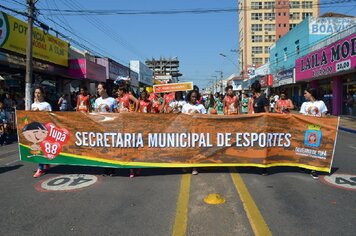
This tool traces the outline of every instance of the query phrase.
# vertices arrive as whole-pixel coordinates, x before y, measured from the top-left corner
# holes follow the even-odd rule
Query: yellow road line
[[[175,222],[173,227],[173,231],[172,236],[185,236],[186,234],[187,222],[188,216],[189,196],[190,190],[191,174],[186,173],[182,177],[180,186],[180,190],[177,203]]]
[[[272,235],[272,234],[257,206],[247,188],[240,175],[237,173],[235,168],[229,168],[231,177],[242,202],[253,231],[256,236],[265,235]]]

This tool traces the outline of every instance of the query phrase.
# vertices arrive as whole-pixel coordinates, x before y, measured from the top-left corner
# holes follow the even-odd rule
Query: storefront
[[[356,34],[354,33],[311,53],[296,60],[296,82],[309,82],[310,86],[318,89],[320,97],[324,101],[328,108],[329,112],[333,115],[349,115],[346,105],[346,97],[349,92],[355,99],[356,81]],[[351,108],[352,110],[351,115],[355,116],[355,101]]]
[[[103,66],[84,58],[80,59],[73,59],[69,60],[69,67],[68,74],[71,78],[78,79],[80,83],[76,83],[75,86],[80,86],[77,88],[74,89],[79,92],[79,88],[81,86],[89,88],[88,89],[90,94],[96,94],[96,87],[99,82],[106,82],[106,68]],[[73,83],[71,86],[75,87],[74,86]]]
[[[298,91],[297,87],[295,83],[295,70],[296,69],[292,68],[291,69],[280,71],[276,73],[273,77],[273,85],[272,85],[274,93],[279,94],[283,89],[287,94],[288,98],[289,98],[295,103],[293,104],[297,104],[300,99],[300,95]]]

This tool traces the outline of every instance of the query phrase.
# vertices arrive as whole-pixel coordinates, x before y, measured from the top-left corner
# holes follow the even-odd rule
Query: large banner
[[[33,29],[33,57],[56,64],[64,66],[68,66],[68,56],[69,44],[66,42],[43,31],[35,27]],[[12,16],[2,12],[0,12],[0,47],[20,54],[26,55],[26,48],[27,36],[26,36],[28,28],[27,23],[24,22]]]
[[[120,113],[93,113],[89,114],[78,112],[43,112],[17,111],[17,122],[21,160],[38,163],[78,165],[110,167],[187,167],[226,166],[254,166],[261,167],[284,166],[295,166],[322,171],[330,172],[333,157],[339,118],[322,118],[299,115],[263,114],[227,116],[208,115]]]

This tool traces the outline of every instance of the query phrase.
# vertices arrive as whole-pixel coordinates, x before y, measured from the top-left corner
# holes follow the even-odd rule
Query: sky
[[[50,12],[43,9],[92,10],[139,10],[150,11],[179,9],[180,10],[192,9],[237,8],[238,0],[128,0],[38,0],[36,6],[39,10],[38,19],[53,28],[94,50],[127,66],[130,60],[139,60],[143,62],[147,59],[163,57],[177,57],[180,61],[180,71],[183,75],[179,81],[191,81],[202,89],[210,85],[221,73],[216,71],[222,71],[224,79],[237,71],[238,53],[230,51],[238,49],[238,12],[231,12],[199,14],[135,15],[69,15],[64,12]],[[320,9],[322,14],[330,11],[355,15],[356,9],[356,0],[342,1],[335,0],[338,4],[325,6]],[[1,0],[0,4],[24,12],[26,0]],[[331,0],[320,0],[322,4]],[[12,14],[16,17],[21,18],[21,16]],[[220,53],[225,54],[225,58]]]

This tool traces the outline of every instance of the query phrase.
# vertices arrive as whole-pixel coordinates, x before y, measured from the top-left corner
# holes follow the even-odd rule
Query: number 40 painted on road
[[[329,176],[323,176],[322,181],[323,182],[334,187],[350,190],[352,190],[356,191],[356,175],[351,174],[347,174],[335,173]]]
[[[94,175],[78,174],[73,174],[71,175],[62,175],[58,176],[45,180],[40,184],[40,189],[38,190],[51,191],[68,191],[75,190],[90,186],[97,182],[98,178]]]

